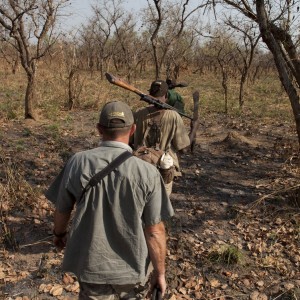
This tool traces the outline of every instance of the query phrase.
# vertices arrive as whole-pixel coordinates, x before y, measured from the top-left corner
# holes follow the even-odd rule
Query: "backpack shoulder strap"
[[[125,151],[116,158],[104,168],[93,176],[89,181],[87,185],[84,188],[80,197],[79,203],[81,201],[86,191],[90,188],[95,186],[106,176],[130,157],[132,156],[132,153],[128,151]]]
[[[147,121],[146,129],[143,136],[142,145],[145,146],[145,142],[148,135],[151,127],[153,123],[160,124],[161,122],[161,120],[165,112],[165,110],[163,109],[158,109],[155,107],[148,107],[147,110],[148,110]],[[150,145],[154,147],[156,147],[159,142],[158,140],[156,143],[156,145]]]

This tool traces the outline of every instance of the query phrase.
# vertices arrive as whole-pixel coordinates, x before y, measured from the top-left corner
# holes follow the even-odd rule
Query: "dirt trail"
[[[254,120],[241,121],[223,116],[213,116],[198,130],[196,151],[181,156],[183,176],[175,181],[171,199],[177,214],[169,225],[168,279],[169,285],[167,299],[294,299],[293,294],[299,296],[300,282],[300,237],[299,190],[294,188],[299,183],[298,156],[290,145],[295,145],[296,141],[292,126],[283,123],[263,122],[259,124]],[[2,201],[2,234],[14,233],[6,238],[0,252],[1,261],[0,266],[0,299],[76,299],[78,286],[71,277],[62,277],[60,266],[62,255],[56,252],[51,243],[52,208],[43,196],[37,196],[35,205],[30,198],[30,188],[17,192],[14,205]],[[69,156],[76,151],[97,146],[99,138],[95,131],[96,114],[89,112],[73,112],[58,122],[57,128],[49,124],[33,124],[21,122],[3,123],[1,130],[4,137],[1,147],[1,164],[6,170],[15,166],[17,173],[31,184],[44,190]],[[266,195],[272,194],[277,190],[283,190],[256,205],[255,201]],[[5,174],[0,173],[1,182],[6,182]],[[232,251],[228,257],[227,249]],[[235,262],[230,264],[235,257]]]

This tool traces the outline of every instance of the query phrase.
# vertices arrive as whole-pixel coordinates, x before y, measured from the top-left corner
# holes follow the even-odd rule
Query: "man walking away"
[[[190,145],[190,140],[186,129],[182,119],[178,113],[173,110],[161,109],[151,105],[137,111],[134,116],[137,128],[135,132],[133,142],[135,150],[142,146],[158,148],[171,156],[173,160],[176,171],[175,176],[181,176],[179,162],[177,152],[184,149]],[[150,87],[149,94],[162,102],[167,102],[168,86],[166,82],[161,80],[155,80]],[[172,191],[173,180],[165,185],[169,196]]]
[[[130,154],[132,150],[128,145],[129,139],[134,133],[136,128],[132,112],[127,104],[119,101],[115,101],[106,104],[102,109],[97,127],[102,137],[102,142],[98,148],[77,153],[71,158],[51,185],[46,194],[47,198],[55,204],[54,223],[54,243],[60,250],[66,246],[62,267],[64,271],[72,272],[77,276],[80,286],[80,292],[79,299],[101,299],[105,300],[122,299],[145,299],[145,284],[147,280],[152,262],[153,269],[150,292],[157,286],[164,294],[166,290],[165,270],[166,240],[165,228],[163,222],[173,215],[173,210],[165,189],[164,184],[158,171],[154,166],[135,157]],[[76,203],[76,208],[69,235],[67,229],[71,214]],[[99,175],[99,171],[107,173]],[[108,168],[114,163],[114,168]]]

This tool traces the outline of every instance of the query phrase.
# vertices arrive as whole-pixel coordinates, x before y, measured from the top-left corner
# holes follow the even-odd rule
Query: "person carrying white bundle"
[[[159,165],[159,160],[157,166],[163,178],[168,195],[172,194],[172,184],[175,175],[177,177],[182,175],[180,171],[179,161],[177,153],[181,151],[190,145],[190,139],[181,116],[176,111],[165,109],[150,105],[150,106],[142,108],[136,111],[134,115],[137,128],[135,132],[131,143],[134,150],[138,152],[140,148],[154,149],[157,153],[156,149],[160,150],[163,153],[158,157],[162,162],[162,166]],[[168,85],[164,80],[156,80],[152,82],[149,91],[149,95],[164,103],[167,101]],[[165,163],[165,159],[160,159],[165,152],[166,159],[170,155],[173,160],[173,165],[168,169],[164,169]]]
[[[172,190],[172,185],[175,173],[175,170],[174,161],[171,155],[167,152],[165,152],[160,159],[159,166],[159,168],[160,172],[165,184],[168,194],[170,195],[170,192],[168,192]]]
[[[165,169],[163,170],[170,169],[173,165],[174,167],[174,163],[173,159],[169,153],[164,153],[161,158],[160,160],[160,164],[159,164],[161,169]]]

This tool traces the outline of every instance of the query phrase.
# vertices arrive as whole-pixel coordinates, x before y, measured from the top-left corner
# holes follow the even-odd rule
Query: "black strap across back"
[[[81,195],[78,203],[80,203],[82,200],[84,195],[88,189],[93,187],[95,186],[106,176],[130,157],[132,156],[132,153],[128,151],[125,151],[116,158],[104,168],[93,176],[88,183],[84,188]]]

